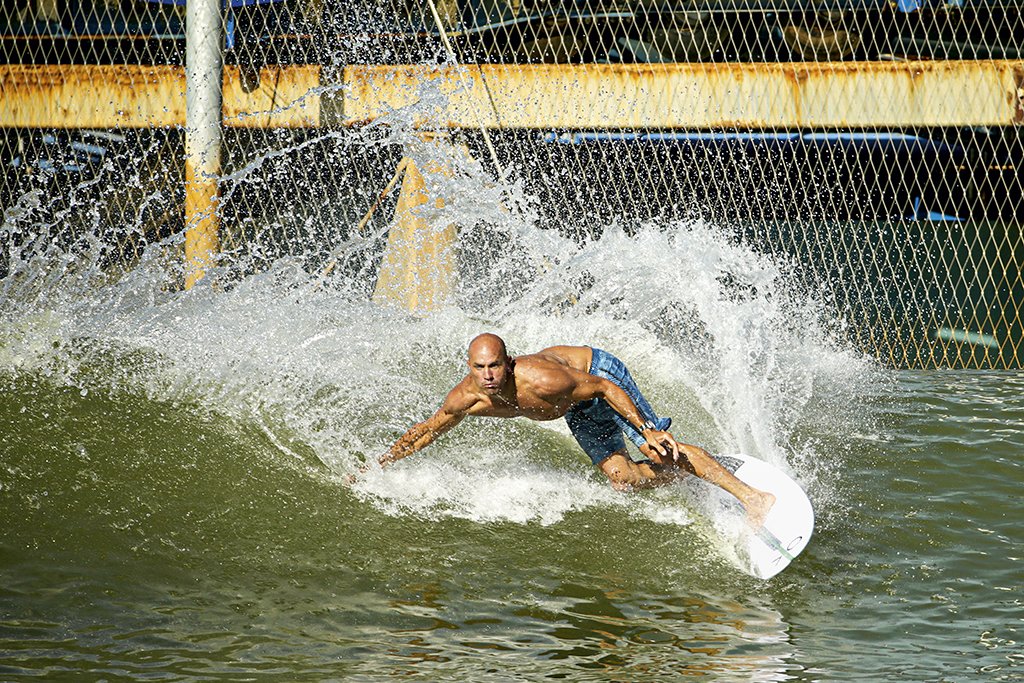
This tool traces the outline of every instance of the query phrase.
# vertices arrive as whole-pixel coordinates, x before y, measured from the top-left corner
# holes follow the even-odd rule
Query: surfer
[[[744,505],[751,525],[761,526],[776,497],[753,488],[733,476],[702,448],[678,442],[668,430],[671,418],[658,418],[637,387],[624,364],[610,353],[586,346],[554,346],[528,356],[508,357],[503,339],[487,332],[472,339],[468,349],[468,375],[451,390],[436,414],[412,427],[378,460],[383,468],[416,452],[459,424],[466,416],[521,417],[542,421],[564,417],[574,437],[596,466],[607,476],[615,490],[625,491],[658,486],[694,474],[725,489]],[[635,443],[643,457],[638,459],[630,457],[623,438],[623,432]]]

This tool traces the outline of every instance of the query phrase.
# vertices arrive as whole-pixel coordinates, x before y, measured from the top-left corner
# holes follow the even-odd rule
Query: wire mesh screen
[[[763,251],[790,260],[808,288],[821,288],[853,341],[888,364],[913,367],[1021,367],[1023,359],[1021,256],[1024,68],[1019,45],[1024,28],[1019,5],[1003,2],[736,0],[661,3],[642,0],[391,0],[330,3],[319,0],[224,1],[214,40],[223,58],[223,147],[218,205],[222,252],[259,268],[291,255],[312,271],[335,265],[339,245],[369,234],[361,262],[349,266],[372,282],[397,194],[386,192],[404,156],[401,131],[430,130],[443,145],[464,146],[496,182],[519,182],[535,208],[538,226],[588,241],[614,225],[635,231],[652,221],[704,220]],[[116,233],[101,258],[108,269],[128,268],[148,245],[160,244],[175,259],[185,228],[185,5],[137,0],[21,0],[3,5],[0,51],[2,198],[8,252],[44,225],[58,243],[85,244],[101,231]]]

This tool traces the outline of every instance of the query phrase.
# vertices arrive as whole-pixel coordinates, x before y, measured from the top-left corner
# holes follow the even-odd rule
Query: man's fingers
[[[669,448],[664,444],[668,443],[673,455],[674,460],[678,458],[678,447],[671,435],[666,432],[653,433],[648,441],[649,445],[662,457],[667,457],[669,453]]]
[[[657,453],[663,457],[667,457],[670,451],[674,462],[678,462],[680,455],[680,451],[679,444],[675,440],[670,433],[663,431],[652,435],[648,442]]]

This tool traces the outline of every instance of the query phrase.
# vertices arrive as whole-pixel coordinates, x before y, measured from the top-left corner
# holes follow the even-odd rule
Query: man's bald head
[[[495,334],[485,333],[477,336],[470,342],[468,350],[468,361],[470,376],[481,392],[490,395],[498,394],[505,385],[511,371],[510,363],[503,340]]]
[[[497,356],[501,358],[507,358],[507,353],[504,341],[496,335],[491,333],[482,333],[471,340],[468,350],[468,354],[471,359],[476,355]]]

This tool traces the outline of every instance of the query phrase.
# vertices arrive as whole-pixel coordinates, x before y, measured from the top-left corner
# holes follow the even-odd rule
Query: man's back
[[[570,367],[580,372],[586,373],[589,369],[592,355],[592,347],[584,346],[551,346],[529,356],[524,356],[519,358],[539,357],[561,365]]]

